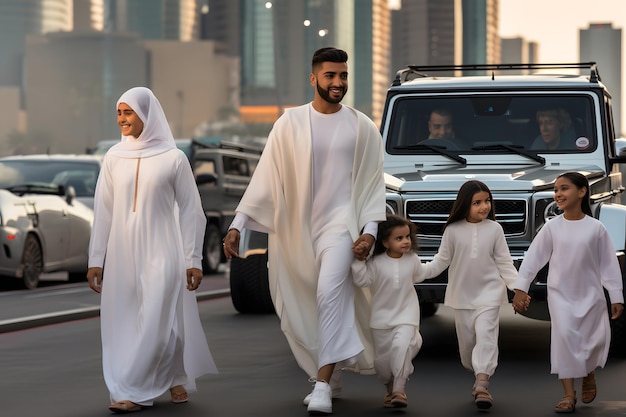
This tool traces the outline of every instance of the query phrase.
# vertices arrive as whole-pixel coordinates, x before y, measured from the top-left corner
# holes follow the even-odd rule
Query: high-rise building
[[[200,36],[200,17],[202,4],[196,0],[108,0],[105,4],[105,30],[112,32],[130,32],[138,34],[141,38],[151,40],[168,40],[187,41],[198,40]]]
[[[539,46],[538,42],[533,41],[529,41],[528,44],[528,63],[539,63]]]
[[[498,0],[463,0],[462,4],[463,28],[463,64],[493,64],[501,62],[501,56],[498,17]]]
[[[201,39],[216,41],[216,45],[222,53],[234,56],[239,56],[241,45],[240,21],[239,10],[241,10],[241,0],[201,0],[201,22],[200,35]]]
[[[221,43],[229,51],[239,51],[241,58],[241,116],[244,121],[273,122],[286,107],[299,105],[313,98],[313,91],[307,80],[311,69],[311,57],[316,49],[326,46],[335,46],[346,50],[349,56],[350,88],[343,102],[356,107],[374,118],[382,111],[386,89],[390,83],[389,75],[390,45],[390,16],[386,0],[207,0],[203,16],[203,36]]]
[[[520,63],[525,64],[538,62],[538,46],[536,42],[527,41],[525,38],[519,37],[514,38],[501,38],[501,63],[506,64],[513,64]],[[507,70],[506,74],[529,74],[530,70]]]
[[[76,31],[90,31],[88,30],[102,31],[104,27],[104,0],[73,0],[74,5],[73,12],[73,30]]]
[[[46,1],[36,0],[1,0],[0,5],[0,58],[0,85],[9,86],[20,86],[22,81],[24,47],[26,36],[30,34],[41,34],[59,31],[70,31],[72,27],[72,0],[50,0]]]
[[[602,82],[607,86],[612,95],[612,101],[614,122],[615,130],[617,135],[623,135],[622,126],[621,98],[622,96],[622,45],[621,40],[622,36],[622,32],[621,28],[613,28],[611,23],[590,23],[588,29],[580,29],[579,33],[580,41],[580,62],[595,62],[598,64],[599,72]]]
[[[410,65],[454,65],[462,63],[462,7],[461,0],[402,0],[401,9],[392,12],[392,55],[391,76],[393,77],[398,70]]]
[[[353,9],[338,14],[336,27],[340,28],[346,15],[354,15],[354,29],[353,34],[347,33],[354,41],[354,52],[349,60],[349,71],[354,73],[349,89],[353,94],[352,102],[355,107],[370,116],[377,125],[381,122],[387,89],[391,83],[389,76],[391,64],[391,14],[386,0],[354,0]]]

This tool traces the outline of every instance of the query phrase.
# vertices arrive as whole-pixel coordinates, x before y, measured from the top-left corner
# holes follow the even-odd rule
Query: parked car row
[[[19,279],[26,288],[37,288],[44,273],[68,272],[70,280],[84,279],[88,262],[88,247],[93,219],[94,193],[103,155],[118,140],[108,140],[100,142],[85,155],[23,155],[0,158],[0,264],[0,279]],[[226,229],[233,217],[235,208],[245,189],[253,172],[263,147],[261,143],[245,143],[227,142],[219,138],[201,138],[197,139],[176,139],[177,146],[188,156],[197,183],[207,221],[203,254],[203,268],[205,274],[215,273],[224,259],[221,242]]]
[[[87,264],[87,250],[93,217],[93,197],[97,178],[100,168],[100,158],[86,155],[32,155],[0,158],[0,264],[0,276],[20,279],[25,287],[31,289],[37,287],[42,273],[66,271],[71,279],[84,278]]]

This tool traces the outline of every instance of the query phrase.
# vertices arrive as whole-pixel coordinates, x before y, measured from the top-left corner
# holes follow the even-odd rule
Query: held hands
[[[240,240],[240,232],[235,228],[229,230],[223,241],[223,250],[225,255],[227,259],[231,259],[239,256],[238,251]]]
[[[365,233],[358,238],[352,245],[352,250],[356,258],[362,261],[366,260],[375,241],[375,239],[371,234]]]
[[[515,295],[512,302],[513,309],[516,314],[527,311],[531,300],[531,297],[525,292],[519,289],[515,289]]]
[[[190,292],[196,290],[199,286],[202,280],[203,274],[201,269],[195,268],[190,268],[186,270],[187,288]]]
[[[88,269],[86,277],[88,281],[90,288],[96,292],[101,294],[102,286],[103,268],[99,267],[92,267]]]

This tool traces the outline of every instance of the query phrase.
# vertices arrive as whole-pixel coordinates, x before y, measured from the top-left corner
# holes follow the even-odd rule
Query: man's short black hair
[[[314,52],[312,60],[312,67],[314,70],[316,66],[321,64],[324,62],[330,62],[343,63],[347,62],[348,58],[348,54],[343,50],[333,47],[323,47]]]

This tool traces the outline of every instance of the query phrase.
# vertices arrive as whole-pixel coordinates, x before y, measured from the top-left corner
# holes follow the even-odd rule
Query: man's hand
[[[223,246],[223,250],[225,255],[227,259],[231,259],[239,256],[238,251],[240,240],[240,232],[236,229],[232,228],[234,229],[230,229],[224,239]]]
[[[515,295],[512,301],[512,305],[515,313],[525,312],[528,308],[530,303],[531,297],[525,292],[519,289],[515,289]]]
[[[189,291],[193,291],[197,289],[201,282],[203,277],[203,273],[201,269],[195,268],[190,268],[186,270],[187,288]]]
[[[375,237],[367,233],[362,235],[353,243],[352,248],[355,257],[360,260],[366,260],[375,242]]]
[[[611,319],[615,320],[616,319],[620,317],[623,312],[624,308],[623,304],[619,303],[615,303],[611,304]]]
[[[103,268],[99,267],[90,267],[87,272],[87,278],[90,288],[96,292],[101,294],[102,286]]]

